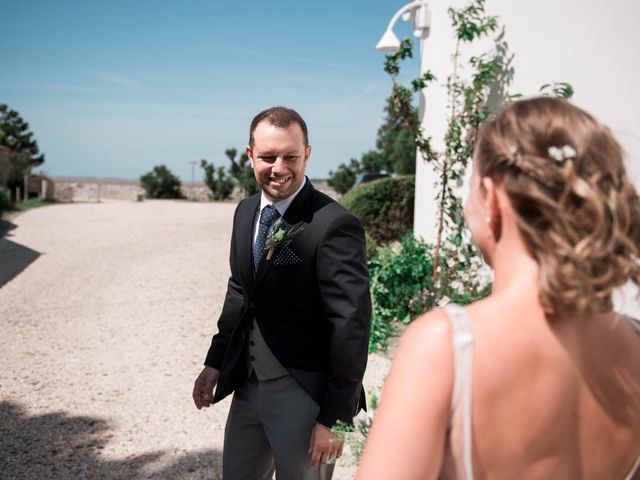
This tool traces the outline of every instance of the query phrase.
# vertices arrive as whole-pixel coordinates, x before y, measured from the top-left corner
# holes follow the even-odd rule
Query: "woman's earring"
[[[486,217],[485,220],[485,221],[489,228],[488,229],[488,234],[487,234],[489,238],[493,238],[493,233],[492,224],[491,226],[492,221],[490,217]]]

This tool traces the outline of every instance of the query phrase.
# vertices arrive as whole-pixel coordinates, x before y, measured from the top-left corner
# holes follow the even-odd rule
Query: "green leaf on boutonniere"
[[[297,234],[304,230],[302,226],[302,222],[290,227],[286,227],[278,225],[273,230],[267,237],[265,247],[267,251],[266,261],[270,261],[276,249],[280,249],[288,246]]]

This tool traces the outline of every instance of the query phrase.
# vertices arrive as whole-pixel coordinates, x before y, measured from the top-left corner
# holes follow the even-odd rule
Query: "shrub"
[[[237,149],[233,148],[225,149],[225,154],[231,163],[228,171],[230,176],[235,179],[236,183],[240,188],[241,193],[243,197],[247,197],[259,192],[260,189],[255,178],[254,172],[249,157],[243,151],[236,162]]]
[[[181,182],[165,165],[155,166],[152,171],[147,173],[140,178],[141,184],[145,191],[148,198],[158,198],[162,199],[177,198],[183,198],[181,191]]]
[[[401,241],[399,251],[395,251],[390,247],[386,247],[380,250],[379,254],[369,261],[370,289],[372,297],[373,310],[370,343],[370,351],[387,348],[387,339],[393,334],[395,330],[391,322],[396,321],[409,322],[411,318],[408,306],[411,299],[419,293],[427,290],[430,286],[433,269],[430,245],[418,242],[410,230]]]
[[[448,239],[439,255],[440,271],[436,286],[433,285],[433,247],[414,238],[411,230],[401,241],[398,248],[384,247],[368,262],[373,311],[371,333],[369,347],[370,351],[385,350],[388,344],[388,338],[395,333],[394,322],[407,324],[423,313],[437,306],[442,306],[451,302],[463,305],[471,303],[488,295],[491,287],[491,276],[490,271],[472,246],[461,239]]]
[[[491,292],[493,277],[493,272],[484,262],[477,249],[472,243],[468,232],[463,230],[462,235],[447,238],[442,244],[442,249],[438,260],[439,268],[439,274],[436,287],[437,293],[437,302],[433,294],[426,308],[417,313],[419,314],[431,308],[437,304],[442,305],[452,302],[461,305],[467,305],[487,296]]]
[[[206,159],[201,159],[201,166],[205,173],[205,177],[204,181],[211,191],[211,195],[214,200],[224,200],[230,197],[233,191],[234,183],[232,179],[225,173],[225,169],[221,166],[216,169],[214,165],[207,162]]]
[[[370,259],[376,256],[378,252],[379,248],[378,244],[375,241],[369,234],[365,232],[366,249],[366,253],[367,259]]]
[[[415,176],[402,176],[379,179],[363,185],[346,193],[341,201],[343,206],[358,217],[366,231],[377,243],[385,243],[401,239],[413,225],[414,194]]]
[[[3,217],[4,213],[12,209],[12,205],[9,193],[4,189],[4,188],[0,187],[0,219]]]
[[[335,172],[330,170],[329,175],[329,179],[327,180],[327,184],[340,194],[344,194],[352,188],[356,179],[356,175],[360,170],[359,162],[355,159],[351,159],[350,165],[343,164],[345,163],[339,165]]]

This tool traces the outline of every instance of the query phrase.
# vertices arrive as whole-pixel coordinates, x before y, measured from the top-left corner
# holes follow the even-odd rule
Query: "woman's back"
[[[457,336],[458,318],[452,322],[443,311],[429,312],[412,324],[399,344],[363,458],[358,479],[472,478],[481,479],[626,479],[640,455],[640,335],[630,319],[612,313],[612,292],[630,280],[640,287],[640,200],[625,171],[622,150],[610,131],[585,112],[563,100],[542,97],[513,102],[478,131],[465,218],[475,245],[494,271],[492,296],[466,308],[472,335]]]
[[[473,469],[475,478],[513,479],[542,478],[624,479],[640,454],[640,336],[629,319],[612,313],[584,318],[557,318],[553,323],[546,319],[535,294],[525,289],[494,296],[467,309],[474,337],[472,404]],[[455,454],[460,451],[460,446],[452,445]]]

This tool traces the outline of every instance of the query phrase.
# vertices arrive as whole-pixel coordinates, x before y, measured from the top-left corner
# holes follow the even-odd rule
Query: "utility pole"
[[[195,200],[195,194],[194,175],[195,165],[197,164],[197,160],[193,160],[189,162],[191,165],[191,192],[192,200]]]

